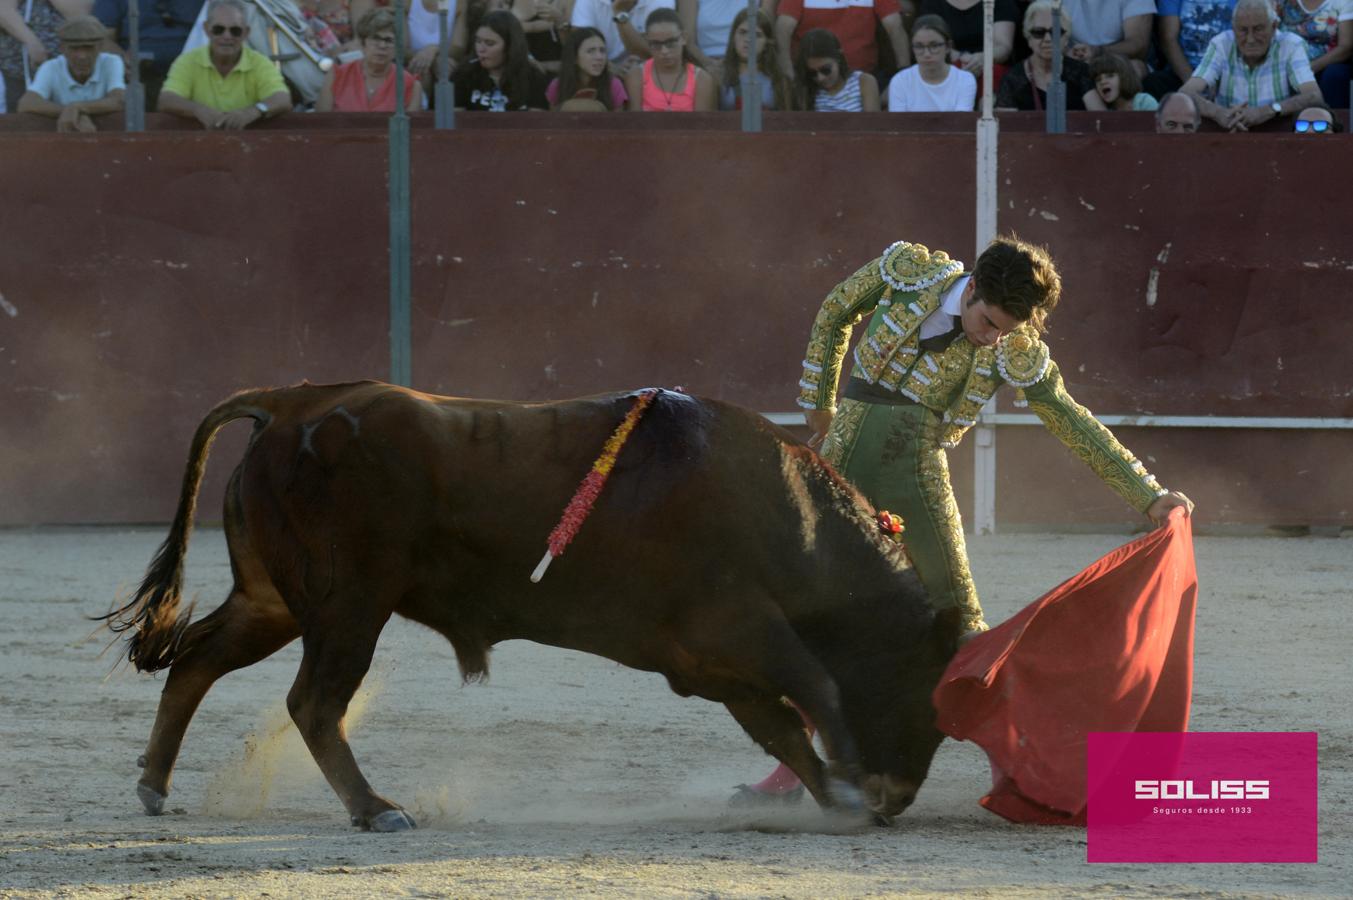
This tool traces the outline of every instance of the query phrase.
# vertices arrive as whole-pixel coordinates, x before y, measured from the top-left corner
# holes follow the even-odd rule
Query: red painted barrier
[[[646,385],[676,385],[767,411],[790,411],[808,326],[825,291],[893,240],[906,237],[973,259],[974,150],[970,116],[937,117],[930,131],[881,131],[895,117],[786,117],[760,135],[741,135],[732,116],[705,130],[639,126],[540,116],[481,118],[450,134],[419,126],[413,134],[413,386],[441,393],[539,399]],[[209,407],[238,388],[386,376],[388,288],[384,121],[332,123],[298,115],[288,126],[230,136],[183,130],[87,137],[0,130],[0,524],[160,521],[170,517],[191,430]],[[1120,132],[1045,137],[1024,118],[1002,120],[1000,226],[1051,246],[1067,287],[1049,339],[1075,396],[1098,413],[1353,417],[1353,321],[1336,313],[1353,260],[1343,241],[1353,207],[1337,178],[1311,191],[1313,177],[1343,170],[1346,138],[1222,134],[1172,137]],[[1199,524],[1351,524],[1353,433],[1128,429],[1121,435],[1163,479],[1199,501]],[[1000,430],[998,523],[1012,525],[1110,525],[1135,518],[1037,428]],[[201,510],[210,519],[242,437],[230,434],[217,449]],[[971,454],[967,444],[952,455],[962,490]]]

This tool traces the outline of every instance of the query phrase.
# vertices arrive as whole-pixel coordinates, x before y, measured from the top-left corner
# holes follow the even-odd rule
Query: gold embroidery
[[[906,242],[899,242],[887,248],[879,263],[881,277],[898,290],[911,292],[924,289],[962,272],[962,264],[953,260],[943,251],[931,251],[923,245]]]
[[[968,564],[961,515],[952,491],[946,453],[939,446],[940,424],[933,415],[927,415],[916,450],[918,481],[925,509],[929,511],[938,542],[938,550],[946,567],[949,587],[948,596],[931,598],[939,609],[957,605],[963,612],[963,630],[967,630],[982,619],[981,607]]]
[[[832,424],[820,450],[820,456],[839,471],[843,472],[849,457],[849,451],[853,449],[861,426],[869,408],[868,404],[843,397],[832,420]]]
[[[804,361],[798,404],[806,408],[833,408],[841,367],[854,328],[864,316],[877,310],[865,336],[857,345],[855,374],[874,384],[888,374],[889,364],[901,355],[908,364],[916,352],[918,323],[937,308],[943,291],[962,273],[962,265],[941,251],[932,252],[920,245],[900,242],[888,248],[884,255],[863,266],[829,293],[815,320]],[[885,387],[895,387],[902,373],[884,379]]]
[[[1026,324],[1021,326],[998,342],[996,353],[996,364],[1002,378],[1017,388],[1026,388],[1041,380],[1046,374],[1051,361],[1048,349],[1035,330]]]
[[[1139,512],[1144,512],[1156,498],[1166,492],[1138,460],[1084,407],[1078,404],[1066,391],[1056,363],[1050,363],[1045,376],[1039,383],[1024,390],[1030,407],[1050,432],[1092,469],[1099,478]]]
[[[867,314],[873,310],[882,297],[885,286],[878,272],[876,260],[861,268],[831,291],[817,314],[809,339],[798,402],[801,407],[832,409],[842,364],[854,326]]]

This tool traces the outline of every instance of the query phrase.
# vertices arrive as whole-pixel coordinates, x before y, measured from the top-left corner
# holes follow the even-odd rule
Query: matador
[[[830,291],[815,320],[804,361],[798,401],[814,434],[809,442],[877,507],[901,516],[907,550],[937,612],[950,611],[963,637],[987,629],[967,560],[961,520],[950,483],[946,450],[955,447],[1002,383],[1015,387],[1018,405],[1027,404],[1047,428],[1131,506],[1159,524],[1175,506],[1193,507],[1186,496],[1166,490],[1106,427],[1067,393],[1059,370],[1042,338],[1046,318],[1060,298],[1060,276],[1045,249],[1011,238],[997,238],[981,254],[971,272],[943,252],[905,241],[896,243]],[[855,350],[853,367],[838,402],[838,380],[854,327],[867,315],[870,320]]]

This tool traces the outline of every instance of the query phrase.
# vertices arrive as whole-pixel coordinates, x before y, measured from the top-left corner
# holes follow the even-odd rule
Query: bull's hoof
[[[392,809],[379,814],[372,819],[369,826],[370,831],[381,833],[389,833],[416,829],[415,821],[402,809]]]
[[[871,815],[871,821],[874,826],[879,827],[894,827],[894,817],[874,811]]]
[[[136,792],[144,807],[147,815],[158,816],[163,814],[166,796],[139,782],[136,786]]]
[[[834,807],[842,812],[851,813],[863,813],[866,809],[865,800],[863,792],[853,784],[843,780],[832,778],[828,784],[828,790]]]

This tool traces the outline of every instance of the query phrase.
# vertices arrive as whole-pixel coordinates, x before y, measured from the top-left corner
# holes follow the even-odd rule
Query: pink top
[[[381,86],[373,95],[367,97],[362,61],[358,60],[338,66],[335,70],[332,91],[335,111],[352,112],[380,111],[393,112],[395,108],[395,82],[393,76],[396,67],[391,65]],[[416,77],[405,71],[405,98],[406,108],[417,81]]]
[[[658,86],[653,77],[654,60],[650,59],[643,64],[642,97],[641,110],[646,111],[694,112],[695,93],[697,76],[694,64],[687,63],[685,67],[685,88],[677,93],[669,93]]]

